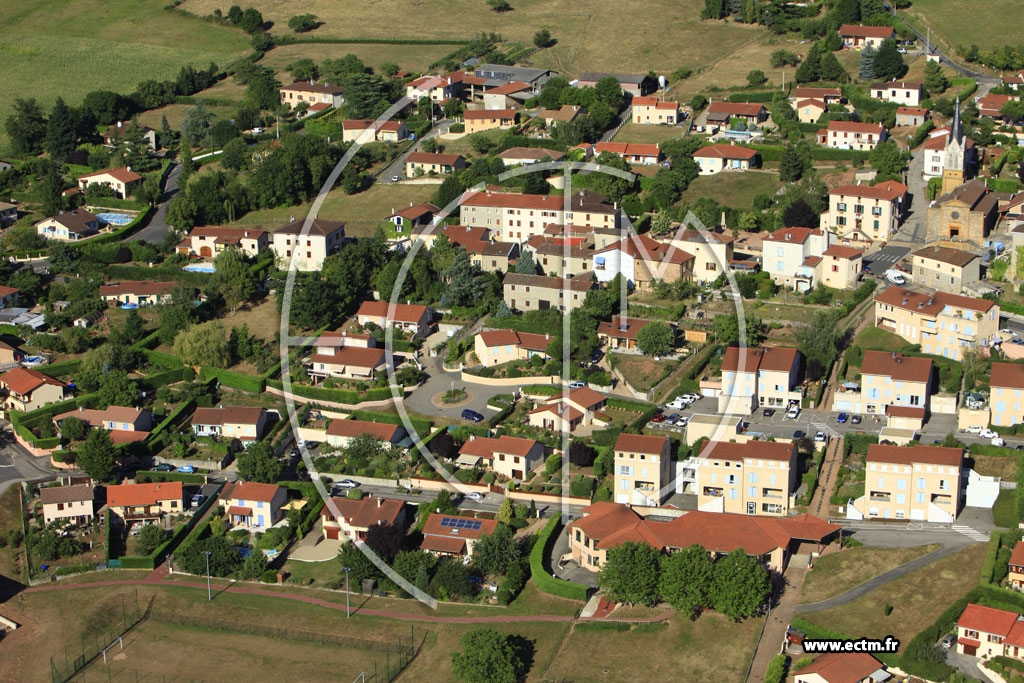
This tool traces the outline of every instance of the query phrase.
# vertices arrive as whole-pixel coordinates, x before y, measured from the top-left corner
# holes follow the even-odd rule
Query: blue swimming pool
[[[191,272],[212,273],[216,272],[215,268],[213,264],[193,264],[186,266],[182,269]]]
[[[95,214],[99,219],[106,223],[114,225],[126,225],[134,219],[134,216],[129,214],[109,212]]]

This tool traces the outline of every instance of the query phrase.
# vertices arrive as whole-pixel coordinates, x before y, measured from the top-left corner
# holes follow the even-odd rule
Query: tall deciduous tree
[[[174,340],[174,354],[187,365],[207,366],[224,368],[228,366],[231,360],[225,333],[223,327],[219,321],[214,320],[189,327],[178,333]]]
[[[514,537],[514,530],[506,524],[499,524],[493,533],[481,536],[474,544],[473,549],[474,559],[481,570],[487,574],[504,575],[510,566],[518,560],[521,555],[519,545]]]
[[[710,589],[710,599],[715,610],[736,621],[756,614],[760,606],[764,604],[771,592],[770,578],[767,570],[754,559],[748,556],[742,548],[738,548],[716,562]]]
[[[653,321],[639,329],[636,336],[636,344],[644,354],[649,355],[660,356],[668,353],[674,348],[675,333],[669,325],[660,321]]]
[[[226,304],[232,308],[244,302],[252,300],[257,290],[257,278],[251,265],[246,262],[241,252],[236,249],[225,249],[213,259],[216,271],[213,281],[214,286],[224,299]]]
[[[511,636],[486,628],[476,628],[459,639],[463,650],[452,654],[452,670],[455,676],[466,683],[516,683],[526,674],[526,663],[515,645]]]
[[[107,430],[100,428],[95,428],[90,431],[87,439],[79,446],[77,464],[93,479],[100,482],[105,482],[111,479],[116,467],[116,453],[114,445]]]
[[[33,98],[24,99],[16,98],[13,106],[14,112],[6,119],[5,127],[11,142],[11,147],[15,154],[24,155],[33,155],[40,152],[47,134],[47,122],[37,101]]]
[[[237,465],[239,476],[245,480],[266,483],[276,483],[280,478],[283,466],[279,460],[274,456],[271,444],[265,441],[259,441],[249,446],[238,456]]]
[[[373,524],[368,528],[365,539],[366,544],[379,556],[389,564],[393,562],[398,553],[403,549],[405,534],[402,528],[389,524]]]
[[[697,544],[662,558],[659,588],[662,598],[674,607],[691,618],[695,617],[699,609],[708,605],[714,565],[707,550]]]
[[[660,555],[658,551],[646,543],[626,542],[608,550],[605,561],[598,574],[598,586],[613,600],[634,604],[655,605],[659,599]]]

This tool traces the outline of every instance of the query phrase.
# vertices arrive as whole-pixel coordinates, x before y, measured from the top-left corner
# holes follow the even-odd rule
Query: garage
[[[963,641],[962,646],[963,650],[963,654],[972,656],[976,656],[977,650],[977,645],[969,644]]]
[[[206,258],[212,257],[213,253],[212,252],[212,248],[209,246],[201,246],[199,253],[201,257]]]
[[[325,527],[324,531],[327,539],[334,540],[339,540],[339,535],[340,529],[338,528]]]

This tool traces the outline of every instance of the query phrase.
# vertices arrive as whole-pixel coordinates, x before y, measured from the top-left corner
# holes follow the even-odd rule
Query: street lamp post
[[[346,566],[341,568],[346,572],[346,610],[347,618],[350,618],[350,601],[349,580],[351,568]]]
[[[209,559],[212,551],[202,551],[200,552],[206,556],[206,563],[208,583],[208,601],[212,601],[212,595],[210,577]]]

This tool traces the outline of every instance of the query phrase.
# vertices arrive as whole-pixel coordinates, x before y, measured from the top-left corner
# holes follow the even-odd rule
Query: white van
[[[906,284],[906,279],[901,271],[894,269],[885,270],[884,278],[889,282],[896,285],[902,285]]]

